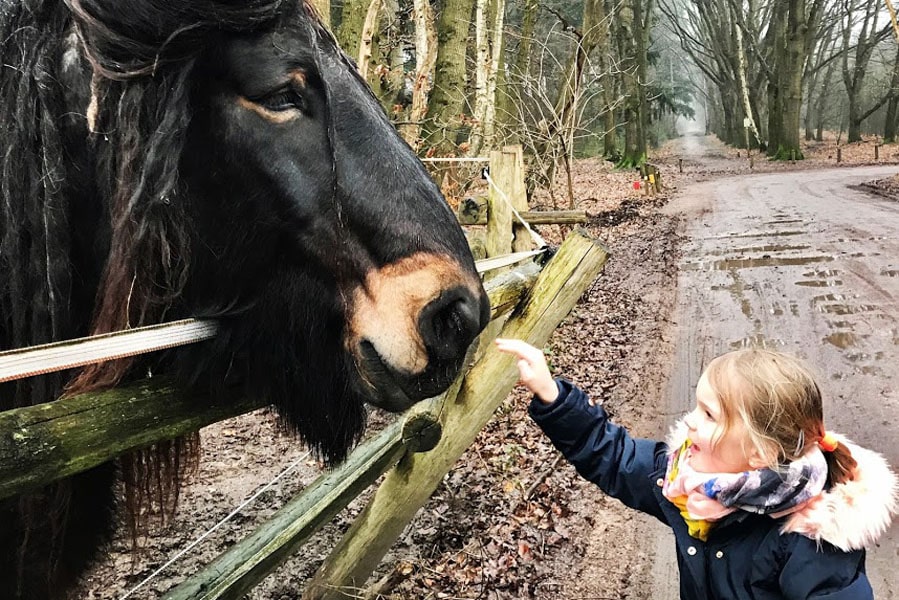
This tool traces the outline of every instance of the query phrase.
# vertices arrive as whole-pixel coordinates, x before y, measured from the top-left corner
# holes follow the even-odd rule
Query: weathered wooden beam
[[[588,223],[588,217],[585,210],[558,210],[556,211],[528,211],[520,213],[523,219],[530,225],[546,225],[555,224],[560,225],[565,224],[574,225]],[[486,217],[474,223],[464,223],[462,224],[481,225],[486,224]]]
[[[82,395],[0,413],[0,499],[32,490],[50,482],[94,467],[130,450],[146,446],[161,440],[173,439],[215,422],[260,408],[261,403],[244,399],[235,403],[216,405],[207,398],[187,397],[163,379],[153,379],[127,387]]]
[[[288,557],[317,529],[332,518],[402,456],[405,450],[401,438],[402,420],[397,420],[354,451],[344,464],[319,478],[283,507],[249,536],[218,557],[215,561],[164,596],[164,600],[185,600],[240,599],[256,584]]]
[[[560,210],[552,211],[542,210],[540,211],[527,211],[521,212],[522,218],[531,225],[570,224],[581,224],[589,221],[585,210]],[[487,210],[486,199],[467,198],[460,203],[458,218],[461,225],[485,225],[487,221]]]
[[[92,468],[128,451],[147,446],[157,441],[176,438],[210,424],[263,407],[262,403],[244,399],[232,404],[217,404],[204,397],[189,397],[175,389],[165,379],[153,379],[113,390],[86,394],[34,406],[15,409],[0,413],[0,499],[35,489],[52,481]],[[522,293],[536,278],[540,267],[530,262],[485,285],[491,304],[492,318],[508,313]]]
[[[372,499],[325,562],[303,594],[303,600],[343,599],[356,597],[383,556],[429,497],[448,471],[468,447],[516,382],[518,374],[513,357],[499,353],[491,344],[482,357],[467,374],[455,402],[446,404],[442,409],[444,435],[435,448],[427,453],[411,455],[388,473]],[[604,265],[607,254],[602,246],[581,231],[569,236],[544,269],[525,301],[517,307],[501,332],[502,336],[522,339],[541,347],[593,281]]]

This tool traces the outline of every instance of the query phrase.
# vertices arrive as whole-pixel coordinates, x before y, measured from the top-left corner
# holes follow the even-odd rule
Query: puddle
[[[816,308],[819,312],[841,316],[869,312],[879,310],[880,306],[862,304],[856,305],[844,304],[845,298],[842,294],[828,294],[814,297],[811,302],[816,305],[821,304]]]
[[[751,302],[746,298],[742,298],[740,303],[741,305],[741,310],[744,315],[748,318],[752,318],[753,314]]]
[[[843,281],[839,277],[842,271],[830,269],[816,269],[802,274],[808,280],[798,281],[795,282],[796,285],[806,287],[834,287],[843,285]]]
[[[781,237],[801,235],[807,234],[809,232],[802,230],[787,230],[785,231],[763,231],[757,232],[737,233],[735,232],[727,234],[722,237],[729,238],[740,238],[763,237]]]
[[[867,365],[858,368],[858,371],[862,374],[866,375],[883,376],[883,372],[881,368],[875,366]]]
[[[803,266],[823,262],[829,262],[835,259],[831,256],[791,257],[780,257],[765,256],[757,258],[731,259],[686,263],[682,266],[683,270],[696,270],[705,271],[718,270],[722,271],[763,267],[792,266]]]
[[[735,276],[734,282],[728,285],[713,285],[710,290],[724,292],[728,293],[735,302],[739,303],[742,312],[747,319],[753,319],[753,313],[752,304],[745,294],[746,290],[753,291],[753,286],[747,286],[740,278]]]
[[[860,340],[862,336],[849,332],[836,332],[824,337],[823,341],[843,350],[856,346]]]
[[[766,222],[765,225],[779,225],[788,224],[801,223],[805,223],[805,221],[801,219],[786,219],[782,220],[775,220]]]
[[[768,338],[759,332],[750,336],[745,337],[739,340],[731,342],[729,345],[732,350],[752,348],[782,349],[785,345],[784,341],[776,338]]]
[[[804,273],[802,277],[811,278],[832,278],[837,277],[841,275],[841,271],[837,270],[829,269],[824,270],[815,270]]]
[[[806,287],[834,287],[843,285],[842,280],[838,280],[815,280],[799,281],[795,282],[795,285]]]
[[[710,255],[719,255],[730,254],[739,255],[759,253],[771,253],[806,250],[812,247],[808,245],[782,245],[768,244],[763,245],[726,250],[710,253]]]

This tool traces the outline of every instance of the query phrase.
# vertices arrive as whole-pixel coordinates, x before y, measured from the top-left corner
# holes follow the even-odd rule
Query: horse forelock
[[[112,229],[112,238],[93,326],[95,334],[158,321],[180,299],[190,266],[190,241],[179,169],[191,116],[190,87],[196,56],[223,31],[248,31],[273,26],[290,5],[283,0],[258,0],[237,6],[225,2],[217,11],[191,11],[187,2],[181,11],[167,1],[139,0],[125,4],[103,0],[67,0],[72,8],[81,47],[93,70],[87,116],[101,181],[105,181]],[[73,392],[114,385],[128,372],[129,361],[119,361],[88,367],[69,388]],[[137,21],[146,25],[143,30],[126,27]]]

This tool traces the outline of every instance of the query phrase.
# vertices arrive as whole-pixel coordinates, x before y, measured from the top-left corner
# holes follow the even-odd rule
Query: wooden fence
[[[529,261],[488,279],[485,284],[491,303],[492,324],[479,337],[473,365],[441,396],[419,404],[359,446],[341,466],[323,474],[252,533],[164,596],[169,599],[238,599],[297,550],[308,537],[384,474],[370,501],[305,589],[304,600],[357,597],[377,564],[514,386],[517,376],[514,358],[496,352],[491,340],[499,334],[542,346],[602,269],[608,255],[602,245],[580,230],[571,233],[548,261]],[[0,413],[0,498],[19,494],[108,461],[125,452],[188,433],[198,428],[261,407],[250,401],[220,407],[208,398],[189,397],[157,378],[134,385]],[[525,247],[524,224],[498,226],[492,221],[506,210],[495,197],[487,224],[490,256]],[[520,165],[520,151],[501,151],[496,164]],[[502,183],[507,171],[493,165],[494,181]]]

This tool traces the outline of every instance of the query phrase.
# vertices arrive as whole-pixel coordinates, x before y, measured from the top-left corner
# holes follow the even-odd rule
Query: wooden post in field
[[[680,158],[678,160],[678,165],[679,173],[683,173],[683,160],[684,159]]]
[[[874,148],[874,158],[875,160],[879,160],[879,144],[875,143]]]
[[[490,156],[490,176],[496,187],[490,186],[488,197],[487,241],[486,242],[487,256],[492,257],[519,251],[530,250],[534,245],[524,227],[513,214],[512,206],[520,213],[528,210],[524,177],[523,152],[521,146],[507,146],[501,151],[491,151]]]
[[[467,374],[455,400],[442,406],[443,436],[434,449],[426,453],[406,455],[396,468],[387,473],[383,482],[369,503],[331,553],[304,592],[303,600],[323,600],[359,598],[368,578],[383,556],[483,427],[519,378],[514,357],[499,353],[487,339],[481,339],[487,350]],[[502,330],[502,337],[520,338],[540,348],[545,344],[554,330],[597,276],[605,263],[607,253],[601,245],[581,231],[576,231],[568,237],[540,275],[526,301],[516,309]]]
[[[488,193],[486,253],[488,258],[511,253],[512,245],[512,224],[513,216],[510,204],[502,197],[495,187],[491,185]],[[510,186],[508,174],[511,170],[514,157],[496,149],[490,153],[490,161],[489,170],[490,176],[496,187],[506,193]]]
[[[836,162],[839,164],[841,161],[841,147],[837,146]]]
[[[505,146],[502,154],[512,156],[507,160],[510,170],[508,174],[509,186],[508,195],[513,207],[521,214],[529,210],[525,180],[523,149],[521,145]],[[533,249],[535,244],[527,230],[518,219],[513,217],[512,228],[513,232],[512,247],[513,252],[527,251]]]

